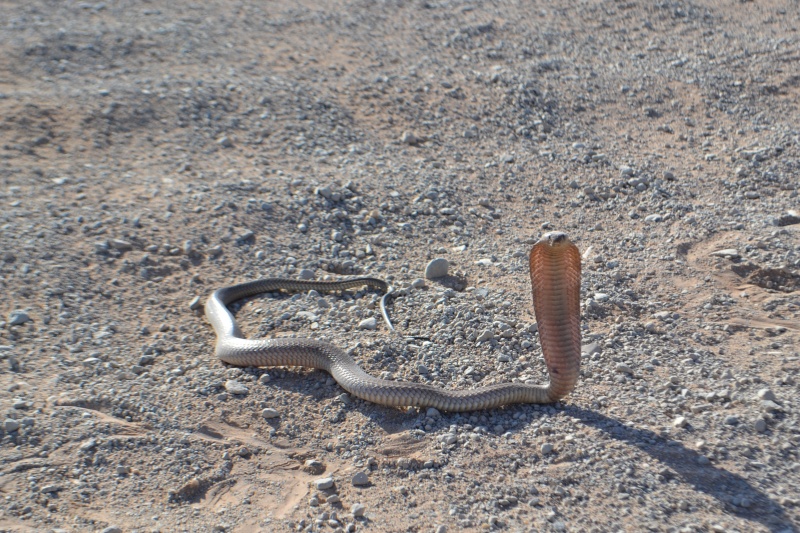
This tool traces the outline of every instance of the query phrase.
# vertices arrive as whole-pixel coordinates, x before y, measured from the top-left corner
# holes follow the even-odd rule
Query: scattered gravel
[[[2,528],[17,531],[794,531],[800,521],[800,247],[797,82],[795,74],[797,11],[769,2],[480,3],[424,2],[360,4],[243,3],[231,17],[215,3],[83,3],[34,1],[0,6],[4,83],[0,87],[0,281],[5,295],[0,315],[0,444]],[[547,377],[528,286],[528,250],[544,231],[566,231],[583,254],[581,376],[575,392],[554,406],[519,405],[466,414],[377,406],[349,394],[321,369],[237,368],[218,362],[202,307],[211,290],[262,277],[332,280],[351,275],[384,278],[397,290],[388,307],[398,333],[386,331],[376,290],[261,294],[230,306],[247,338],[308,337],[334,342],[374,376],[460,390],[506,382],[545,384]],[[363,474],[369,485],[353,486],[354,473]]]

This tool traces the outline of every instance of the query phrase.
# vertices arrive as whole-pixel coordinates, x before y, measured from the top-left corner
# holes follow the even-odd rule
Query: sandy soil
[[[797,531],[800,527],[800,214],[800,39],[797,1],[357,2],[57,2],[0,2],[0,383],[0,531],[166,531]],[[230,369],[214,358],[214,334],[202,313],[202,301],[217,287],[261,277],[368,275],[388,279],[402,291],[389,309],[401,335],[358,327],[365,318],[378,317],[375,292],[323,295],[265,295],[236,306],[238,322],[250,337],[292,335],[323,338],[346,348],[368,373],[460,389],[507,381],[547,381],[530,303],[526,253],[544,231],[567,232],[584,254],[582,375],[577,390],[562,403],[459,414],[381,407],[349,396],[324,372],[296,368]],[[431,258],[449,260],[449,277],[412,288]]]

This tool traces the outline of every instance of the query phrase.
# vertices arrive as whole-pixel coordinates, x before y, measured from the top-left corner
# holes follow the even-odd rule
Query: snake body
[[[449,412],[482,410],[515,403],[553,403],[573,391],[578,378],[580,363],[580,253],[563,233],[552,232],[545,235],[534,245],[530,253],[530,273],[534,306],[540,340],[550,379],[548,386],[517,383],[504,383],[468,390],[448,390],[426,384],[378,379],[364,372],[348,354],[333,344],[320,340],[304,338],[246,339],[226,305],[237,300],[263,292],[308,290],[331,291],[367,286],[387,292],[391,290],[386,282],[375,278],[360,278],[330,282],[293,280],[276,278],[258,280],[219,289],[210,296],[205,305],[205,314],[217,334],[216,355],[223,361],[234,366],[301,366],[325,370],[346,390],[355,396],[380,405],[432,407]]]

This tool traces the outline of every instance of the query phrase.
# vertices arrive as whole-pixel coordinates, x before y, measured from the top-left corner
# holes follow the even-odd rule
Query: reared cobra
[[[331,374],[340,386],[355,396],[382,405],[432,407],[449,412],[483,410],[514,403],[549,403],[558,401],[573,390],[578,379],[580,363],[580,291],[581,259],[577,248],[563,233],[553,232],[544,235],[531,249],[529,262],[534,308],[540,340],[550,379],[548,386],[517,383],[497,384],[470,390],[448,390],[426,384],[378,379],[364,372],[350,356],[338,347],[325,341],[305,338],[245,339],[226,304],[259,293],[281,290],[294,291],[311,289],[329,291],[368,286],[387,292],[391,290],[386,282],[375,278],[359,278],[333,282],[263,279],[219,289],[211,295],[205,305],[205,313],[217,335],[216,354],[224,362],[238,366],[299,366],[321,369]]]

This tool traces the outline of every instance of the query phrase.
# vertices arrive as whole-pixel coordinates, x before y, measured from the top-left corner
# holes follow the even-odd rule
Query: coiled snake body
[[[469,411],[487,409],[514,403],[552,403],[573,391],[578,378],[580,363],[580,253],[563,233],[552,232],[545,235],[534,245],[530,253],[530,273],[534,306],[540,340],[550,379],[548,386],[517,383],[497,384],[470,390],[448,390],[426,384],[378,379],[364,372],[348,354],[333,344],[320,340],[303,338],[245,339],[226,304],[259,293],[281,290],[294,291],[313,289],[327,291],[367,286],[386,291],[390,290],[386,282],[371,277],[330,282],[265,279],[222,288],[214,292],[205,304],[205,314],[217,334],[216,354],[224,362],[238,366],[301,366],[325,370],[346,390],[354,396],[382,405],[433,407],[443,411]]]

